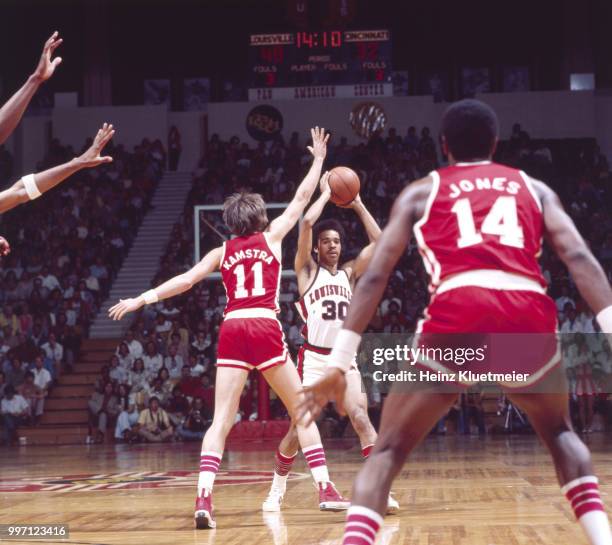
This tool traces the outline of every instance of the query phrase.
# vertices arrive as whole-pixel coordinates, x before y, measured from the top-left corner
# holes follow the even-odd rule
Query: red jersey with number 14
[[[543,277],[537,260],[540,253],[543,230],[543,222],[540,202],[528,176],[522,171],[487,161],[475,163],[461,163],[432,172],[433,186],[422,218],[414,225],[415,236],[427,271],[431,278],[432,292],[444,280],[455,274],[479,270],[496,270],[515,274],[530,278],[545,287],[546,283]]]
[[[279,313],[278,296],[280,283],[281,269],[280,256],[275,256],[267,241],[265,233],[256,233],[251,235],[235,238],[224,243],[224,251],[220,269],[224,286],[227,294],[226,314],[232,311],[244,309],[269,309]]]

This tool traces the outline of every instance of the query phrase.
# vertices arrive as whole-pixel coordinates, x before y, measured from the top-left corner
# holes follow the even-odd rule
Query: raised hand
[[[336,409],[340,415],[345,414],[343,402],[346,389],[346,379],[343,373],[338,369],[334,367],[328,367],[325,371],[325,375],[311,386],[304,388],[304,397],[297,409],[297,415],[298,421],[302,421],[304,425],[308,425],[316,420],[321,411],[329,401],[336,400]]]
[[[0,236],[0,257],[5,256],[9,254],[11,250],[9,242],[4,238],[5,237]]]
[[[109,309],[109,317],[113,320],[121,320],[127,313],[132,312],[137,310],[143,306],[144,302],[141,297],[136,298],[131,298],[123,300],[120,300],[120,302]]]
[[[327,193],[331,193],[331,190],[329,184],[329,180],[332,172],[326,171],[323,175],[320,180],[319,187],[321,194]]]
[[[362,205],[362,201],[359,193],[358,195],[349,203],[345,205],[339,204],[335,205],[341,208],[354,209],[355,209]]]
[[[100,155],[102,150],[114,135],[115,131],[112,124],[104,123],[102,127],[98,132],[91,147],[76,159],[82,167],[94,167],[104,163],[109,163],[113,161],[112,157]]]
[[[52,56],[55,51],[63,41],[59,36],[58,32],[56,30],[45,43],[43,49],[39,62],[33,74],[33,75],[39,82],[43,82],[49,79],[53,74],[58,65],[62,62],[62,58],[58,57],[51,59]]]
[[[314,127],[316,128],[311,129],[311,134],[313,142],[312,146],[308,146],[308,149],[312,155],[316,158],[325,159],[327,151],[327,144],[330,135],[325,133],[324,128]]]

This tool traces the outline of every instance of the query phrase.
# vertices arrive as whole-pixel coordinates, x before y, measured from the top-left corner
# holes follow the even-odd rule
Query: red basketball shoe
[[[347,510],[350,506],[350,501],[342,497],[340,493],[336,489],[332,482],[328,482],[324,483],[319,483],[319,506],[321,511],[338,511]]]
[[[195,510],[194,516],[196,529],[212,529],[216,528],[216,523],[213,517],[212,495],[210,490],[204,489],[201,496],[196,499]]]

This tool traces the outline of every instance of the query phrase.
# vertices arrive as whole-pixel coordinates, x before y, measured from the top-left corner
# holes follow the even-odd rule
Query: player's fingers
[[[311,138],[314,142],[316,138],[315,133],[316,135],[315,130],[314,128],[311,128]]]
[[[307,146],[307,150],[308,149],[310,153],[314,154],[314,148],[310,146]]]
[[[324,140],[324,142],[326,145],[330,137],[330,133],[327,133]]]
[[[57,31],[56,31],[45,41],[43,51],[46,52],[50,47],[57,35]]]
[[[52,61],[52,65],[54,69],[55,68],[61,64],[63,59],[61,57],[57,57]]]
[[[104,132],[103,130],[102,140],[105,144],[108,143],[114,134],[114,130],[111,124]]]
[[[59,39],[54,39],[52,43],[50,48],[51,52],[55,51],[56,48],[63,43],[63,39],[61,38],[57,38]]]
[[[101,157],[99,161],[101,162],[99,163],[109,163],[113,162],[113,158],[110,156],[103,156],[105,157]]]

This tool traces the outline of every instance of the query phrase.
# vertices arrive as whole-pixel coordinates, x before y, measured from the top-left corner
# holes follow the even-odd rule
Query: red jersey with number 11
[[[266,234],[260,232],[248,236],[238,237],[224,243],[224,251],[220,268],[223,282],[227,295],[226,314],[232,311],[244,309],[269,309],[279,313],[278,299],[281,271],[280,256],[275,256],[266,238]]]
[[[543,277],[537,260],[540,253],[543,230],[543,222],[540,202],[528,176],[522,171],[486,161],[475,163],[461,163],[432,172],[433,186],[422,218],[414,226],[415,235],[426,269],[430,276],[432,292],[444,280],[455,274],[473,271],[496,270],[528,277],[545,287],[546,283]]]

